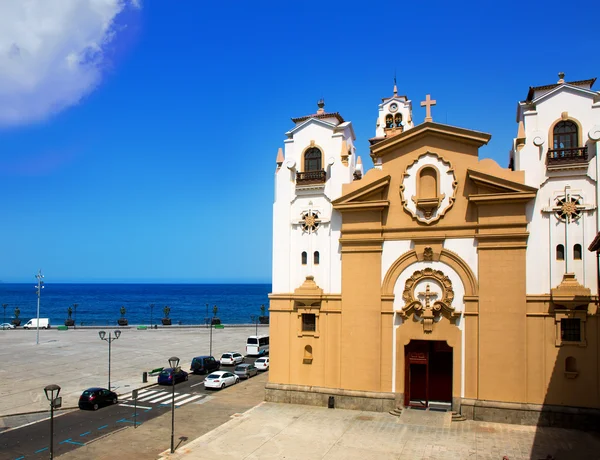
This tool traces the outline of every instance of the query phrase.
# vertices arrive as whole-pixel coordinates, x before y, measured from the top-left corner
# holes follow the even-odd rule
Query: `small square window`
[[[302,331],[315,332],[316,330],[316,315],[314,314],[303,313],[302,316]]]
[[[561,341],[577,342],[581,342],[581,320],[578,318],[562,318],[561,321]]]

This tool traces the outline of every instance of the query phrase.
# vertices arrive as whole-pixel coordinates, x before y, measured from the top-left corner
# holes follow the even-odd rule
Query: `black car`
[[[84,391],[80,397],[78,405],[80,409],[87,409],[98,410],[100,407],[113,404],[117,404],[118,400],[117,394],[107,389],[94,387],[96,388],[90,388]]]
[[[166,368],[161,371],[156,382],[160,385],[171,385],[188,380],[188,373],[184,371],[179,367],[175,369],[171,368]]]
[[[206,374],[220,369],[220,362],[212,356],[197,356],[199,357],[194,357],[191,364],[190,371],[195,374]]]

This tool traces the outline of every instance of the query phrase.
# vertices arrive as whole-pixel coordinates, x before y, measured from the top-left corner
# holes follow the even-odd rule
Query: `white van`
[[[246,355],[255,355],[262,356],[269,353],[269,335],[261,335],[259,336],[249,336],[247,339],[246,351]]]
[[[22,327],[25,329],[36,329],[38,326],[38,318],[34,318],[30,320]],[[49,318],[39,318],[39,328],[49,329],[50,327],[50,323]]]

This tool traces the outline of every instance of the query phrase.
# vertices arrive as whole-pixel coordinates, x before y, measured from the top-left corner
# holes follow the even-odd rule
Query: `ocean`
[[[123,305],[126,310],[125,317],[131,325],[161,324],[164,306],[170,306],[170,317],[173,325],[205,324],[208,304],[208,315],[212,317],[212,308],[216,305],[218,309],[217,316],[223,324],[252,324],[251,315],[261,315],[261,304],[268,310],[268,294],[271,290],[271,284],[57,284],[47,283],[42,291],[40,301],[40,317],[49,318],[52,326],[63,325],[68,316],[67,310],[70,305],[73,309],[72,318],[76,321],[76,325],[93,326],[117,325],[117,320],[121,317],[120,310]],[[37,315],[37,299],[35,282],[16,284],[0,283],[0,305],[6,304],[6,322],[10,322],[14,317],[14,310],[18,305],[20,312],[21,326]],[[5,323],[4,309],[0,309],[0,321]],[[78,304],[75,312],[72,304]]]

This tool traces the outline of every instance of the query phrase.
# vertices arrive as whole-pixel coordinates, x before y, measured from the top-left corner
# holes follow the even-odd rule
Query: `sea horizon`
[[[78,326],[116,325],[121,316],[121,307],[125,307],[125,317],[132,324],[161,324],[161,319],[165,316],[164,307],[169,306],[169,317],[174,325],[205,324],[207,318],[213,317],[213,307],[217,306],[217,316],[223,323],[236,324],[247,324],[252,322],[251,317],[261,315],[261,305],[265,305],[265,313],[268,309],[268,295],[271,291],[271,283],[193,283],[173,282],[121,283],[113,282],[97,283],[54,282],[45,284],[40,297],[40,317],[49,318],[52,326],[62,325],[68,317],[68,311],[71,307],[72,318]],[[15,307],[20,309],[21,326],[31,319],[37,317],[36,281],[28,283],[0,283],[0,305],[7,305],[6,309],[0,309],[0,322],[11,322],[15,317]]]

